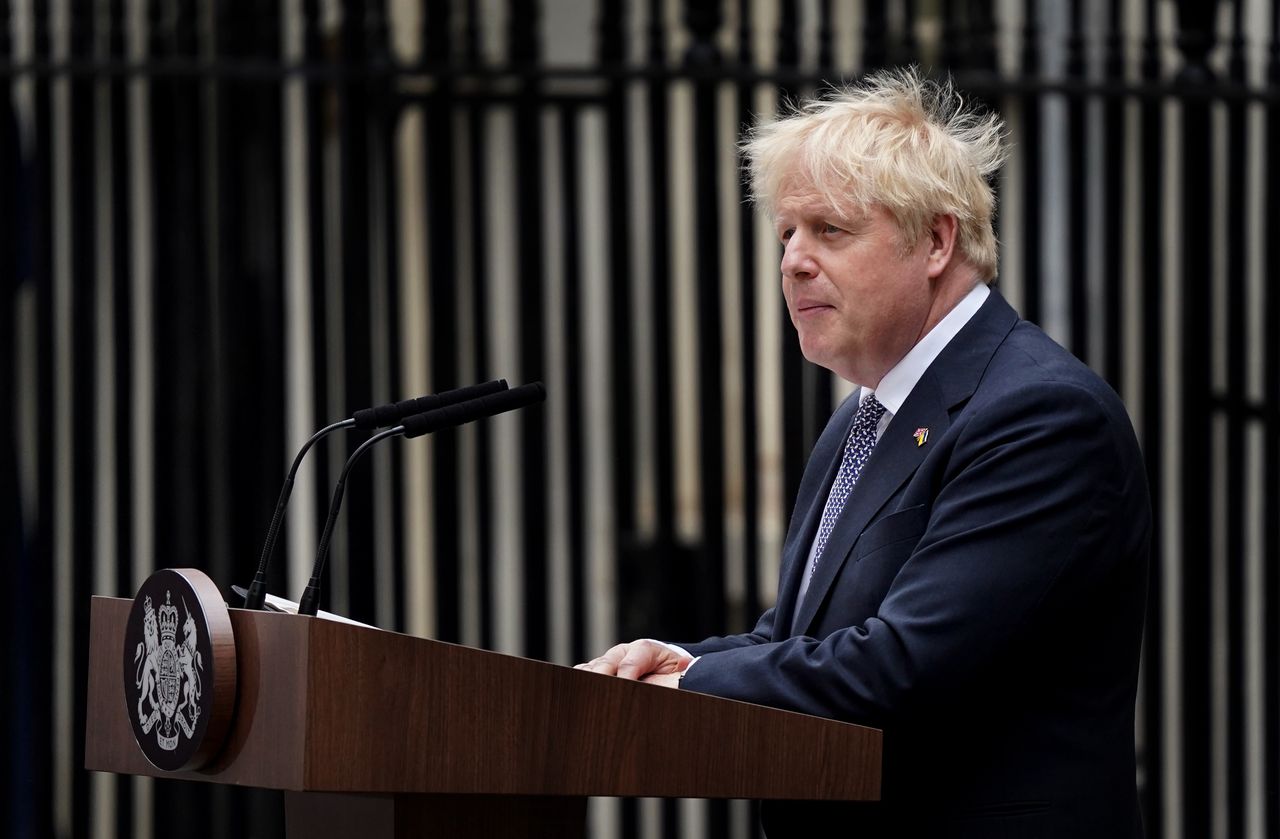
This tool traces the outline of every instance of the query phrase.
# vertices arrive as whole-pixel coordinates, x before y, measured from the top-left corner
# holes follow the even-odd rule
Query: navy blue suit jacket
[[[818,836],[810,816],[838,817],[842,835],[1131,838],[1141,835],[1135,780],[1134,705],[1146,590],[1151,517],[1144,467],[1129,419],[1118,397],[1102,380],[993,293],[921,378],[875,447],[830,538],[799,612],[794,607],[800,578],[856,406],[853,397],[838,408],[818,441],[806,467],[784,546],[777,606],[763,614],[752,632],[683,645],[702,659],[686,674],[683,688],[885,729],[882,804],[825,806],[765,804],[767,833]],[[919,446],[913,432],[927,427],[928,441]]]

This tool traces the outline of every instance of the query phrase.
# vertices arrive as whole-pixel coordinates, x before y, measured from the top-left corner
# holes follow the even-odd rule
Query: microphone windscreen
[[[404,405],[406,409],[401,418],[471,401],[484,396],[505,392],[509,386],[504,378],[470,386],[436,395],[426,396],[410,401]]]
[[[365,430],[397,425],[403,417],[425,412],[468,401],[487,395],[505,391],[508,386],[504,378],[457,389],[357,411],[352,415],[356,428]]]
[[[415,438],[435,431],[468,423],[478,419],[525,407],[545,400],[545,389],[541,382],[535,382],[459,404],[414,415],[403,420],[406,438]]]

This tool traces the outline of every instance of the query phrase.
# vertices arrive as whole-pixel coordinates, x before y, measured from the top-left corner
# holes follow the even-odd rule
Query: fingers
[[[622,679],[638,680],[656,672],[669,672],[677,657],[666,648],[652,641],[639,641],[628,645],[628,649],[618,665],[616,674]]]
[[[674,674],[680,672],[688,661],[666,646],[648,639],[615,645],[601,656],[576,666],[576,668],[632,680],[640,680],[655,674]]]
[[[582,669],[607,675],[618,675],[618,666],[628,652],[630,645],[625,643],[616,645],[600,656],[587,662],[575,665],[575,669]]]

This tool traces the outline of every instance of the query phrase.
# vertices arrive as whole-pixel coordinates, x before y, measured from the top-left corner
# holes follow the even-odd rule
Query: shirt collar
[[[979,283],[897,363],[882,379],[878,387],[874,391],[864,386],[859,396],[860,400],[873,393],[889,414],[896,414],[927,369],[941,352],[979,309],[990,293],[990,288],[984,283]]]

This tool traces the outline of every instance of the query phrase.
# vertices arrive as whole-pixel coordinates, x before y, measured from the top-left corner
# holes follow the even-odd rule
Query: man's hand
[[[678,675],[686,669],[692,661],[692,657],[683,656],[666,646],[651,640],[644,639],[614,646],[601,656],[588,662],[576,665],[576,668],[632,680],[639,680],[675,688],[678,683]]]
[[[648,684],[653,684],[673,688],[679,688],[680,682],[680,673],[672,674],[652,674],[643,678],[641,681]]]

